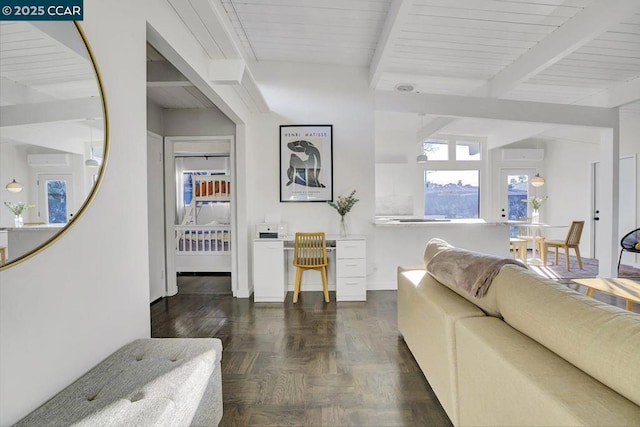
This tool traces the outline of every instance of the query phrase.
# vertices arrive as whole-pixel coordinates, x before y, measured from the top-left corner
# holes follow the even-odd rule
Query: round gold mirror
[[[32,256],[52,244],[77,220],[95,194],[103,173],[108,149],[108,124],[103,91],[93,57],[80,26],[72,22],[52,22],[0,21],[0,271]]]

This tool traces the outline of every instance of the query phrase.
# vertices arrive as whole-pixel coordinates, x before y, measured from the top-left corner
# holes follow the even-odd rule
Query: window
[[[58,224],[67,222],[67,198],[66,181],[62,180],[52,180],[46,182],[48,223],[54,223]]]
[[[449,145],[448,141],[444,140],[431,140],[431,139],[424,142],[423,147],[423,152],[427,155],[429,160],[436,161],[444,161],[449,160]]]
[[[424,209],[425,217],[436,219],[454,219],[479,218],[479,170],[425,170],[425,186],[424,184],[425,204]]]
[[[434,219],[461,219],[480,218],[480,179],[483,167],[482,160],[482,142],[468,138],[461,139],[452,137],[445,139],[431,139],[424,142],[424,151],[428,158],[424,175],[424,217]]]

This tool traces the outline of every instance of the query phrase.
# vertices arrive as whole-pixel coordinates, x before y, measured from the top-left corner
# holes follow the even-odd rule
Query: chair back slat
[[[584,221],[573,221],[568,232],[565,242],[566,245],[571,246],[575,246],[579,245],[581,236],[583,229],[584,225]]]
[[[294,245],[294,265],[304,267],[320,267],[328,265],[326,247],[326,238],[324,232],[304,233],[299,232],[295,234]]]

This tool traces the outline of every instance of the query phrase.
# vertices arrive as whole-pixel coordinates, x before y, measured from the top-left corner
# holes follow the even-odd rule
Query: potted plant
[[[33,205],[28,205],[23,202],[4,202],[5,206],[11,210],[14,215],[14,224],[17,229],[23,226],[24,222],[21,214],[29,208],[33,207]]]
[[[548,196],[543,196],[545,197],[533,197],[526,199],[522,199],[522,203],[523,202],[530,204],[532,208],[532,223],[538,223],[539,221],[539,214],[538,210],[546,200],[547,200]]]
[[[346,237],[347,233],[345,221],[345,216],[359,200],[355,198],[356,190],[353,190],[350,195],[345,197],[340,195],[337,198],[336,202],[328,202],[328,204],[334,208],[339,213],[341,217],[340,228],[340,236]]]

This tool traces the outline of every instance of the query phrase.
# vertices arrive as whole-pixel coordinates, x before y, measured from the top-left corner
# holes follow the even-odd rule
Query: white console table
[[[289,253],[293,251],[294,236],[288,236],[281,239],[255,239],[253,247],[253,268],[254,302],[284,302],[290,286],[288,282],[288,270],[293,266]],[[336,297],[336,301],[366,301],[366,240],[364,236],[352,235],[345,237],[327,235],[327,251],[335,256],[330,256],[329,274],[334,271]],[[305,292],[305,279],[303,278],[301,292]]]

